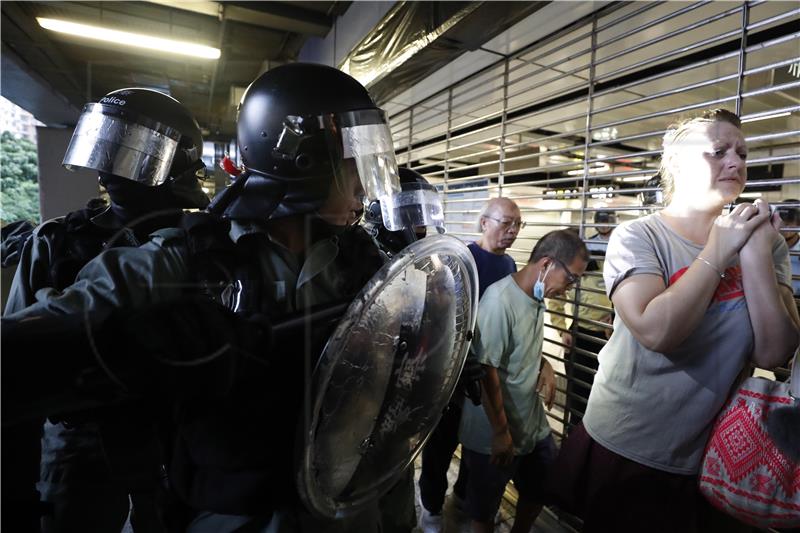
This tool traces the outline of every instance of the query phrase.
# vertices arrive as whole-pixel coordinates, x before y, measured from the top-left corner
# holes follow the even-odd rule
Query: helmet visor
[[[387,228],[393,231],[406,227],[411,228],[422,226],[429,226],[444,227],[444,218],[442,204],[436,189],[420,189],[401,192],[381,198],[381,207],[384,224]]]
[[[398,203],[391,198],[401,193],[401,188],[390,130],[383,111],[376,109],[369,109],[322,116],[323,126],[327,134],[328,144],[334,163],[334,170],[337,183],[346,183],[353,178],[347,175],[355,169],[367,201],[381,200],[384,225],[392,231],[402,229],[403,225],[398,225],[401,220],[398,214],[390,212]],[[384,199],[388,199],[388,208],[384,208]]]
[[[126,178],[151,186],[158,186],[166,181],[180,138],[179,132],[175,129],[102,104],[87,104],[77,124],[62,164],[69,170],[77,168],[85,168]]]

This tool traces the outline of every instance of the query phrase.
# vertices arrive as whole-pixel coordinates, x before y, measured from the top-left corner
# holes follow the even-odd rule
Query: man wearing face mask
[[[129,88],[111,92],[98,101],[85,106],[64,159],[66,169],[83,168],[98,171],[100,184],[108,191],[110,205],[79,210],[41,224],[23,246],[5,312],[11,314],[37,302],[40,290],[46,288],[61,290],[73,283],[80,269],[106,248],[137,246],[145,242],[152,231],[177,224],[186,208],[202,209],[209,203],[195,174],[202,168],[202,139],[200,129],[190,112],[175,99],[153,90],[138,88]],[[129,493],[133,503],[132,525],[136,531],[160,531],[152,494],[159,478],[156,445],[152,438],[152,419],[130,412],[123,424],[120,418],[93,413],[88,419],[45,423],[39,489],[50,509],[43,520],[44,531],[75,531],[120,532],[130,510]]]
[[[544,313],[544,299],[561,295],[585,272],[589,258],[586,246],[574,232],[567,230],[549,232],[537,242],[525,268],[502,279],[488,288],[480,302],[477,326],[480,333],[472,346],[487,373],[482,382],[485,392],[481,407],[465,403],[460,429],[463,457],[469,469],[466,506],[475,533],[490,531],[507,482],[513,478],[519,493],[513,532],[528,532],[541,509],[543,477],[548,465],[555,459],[555,446],[541,401],[536,393],[541,392],[548,410],[555,398],[555,378],[552,367],[542,356]]]
[[[612,308],[612,304],[605,294],[605,288],[602,276],[603,263],[610,236],[617,222],[617,214],[609,210],[597,210],[593,218],[595,224],[609,224],[596,227],[596,233],[588,238],[587,247],[593,257],[586,271],[595,273],[583,277],[581,281],[580,301],[577,313],[577,322],[567,331],[567,311],[565,301],[558,299],[549,300],[547,306],[551,312],[551,324],[561,330],[560,336],[564,347],[564,353],[567,358],[568,388],[566,410],[570,425],[568,431],[581,421],[598,365],[597,358],[580,352],[582,350],[598,353],[605,343],[594,339],[609,339],[612,329],[597,325],[595,322],[613,323],[613,312],[599,308]],[[575,292],[570,292],[566,300],[575,301]]]

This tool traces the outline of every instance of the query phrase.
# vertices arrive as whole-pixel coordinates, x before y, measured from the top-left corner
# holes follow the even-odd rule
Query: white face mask
[[[546,269],[543,275],[540,273],[538,278],[533,287],[533,298],[539,301],[543,301],[545,294],[545,286],[544,282],[547,276],[553,265],[552,261]]]

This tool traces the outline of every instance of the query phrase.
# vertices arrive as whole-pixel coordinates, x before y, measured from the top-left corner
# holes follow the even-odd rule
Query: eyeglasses
[[[503,230],[507,230],[513,228],[523,229],[527,226],[527,222],[520,220],[504,220],[498,219],[487,215],[483,215],[487,218],[498,222],[500,226]]]
[[[580,278],[580,276],[575,274],[569,270],[565,264],[560,260],[556,258],[551,258],[566,272],[567,276],[568,285],[574,285]]]

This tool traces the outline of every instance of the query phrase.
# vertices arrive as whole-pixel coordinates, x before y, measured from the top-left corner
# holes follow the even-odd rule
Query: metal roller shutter
[[[573,227],[587,240],[597,229],[593,216],[599,210],[613,210],[620,222],[660,208],[650,202],[660,190],[651,179],[657,174],[663,131],[674,120],[708,108],[723,107],[740,113],[749,147],[748,165],[749,179],[742,201],[760,196],[772,203],[800,206],[783,200],[800,196],[800,11],[796,2],[756,1],[742,3],[720,2],[618,2],[507,57],[439,93],[391,116],[398,162],[422,173],[443,192],[448,232],[470,242],[478,237],[476,222],[481,207],[490,197],[505,196],[517,201],[527,224],[509,253],[522,266],[538,238],[551,229]],[[550,414],[555,432],[562,433],[565,421],[567,378],[559,329],[550,323],[559,312],[550,311],[545,350],[560,377],[558,405]],[[569,329],[575,336],[578,323],[602,331],[603,322],[578,320]],[[565,317],[573,320],[579,317],[575,300],[568,298]],[[596,359],[596,351],[583,351],[586,356]],[[583,286],[578,291],[601,291]],[[600,278],[600,271],[586,274]],[[604,334],[595,339],[603,345]]]

